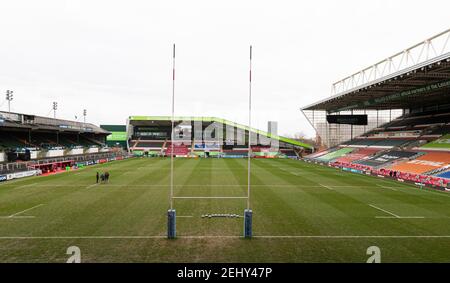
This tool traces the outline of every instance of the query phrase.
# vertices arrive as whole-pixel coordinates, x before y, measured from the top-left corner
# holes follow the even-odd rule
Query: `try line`
[[[253,238],[268,239],[450,239],[450,235],[254,235]],[[128,236],[21,236],[1,236],[0,240],[64,240],[83,239],[94,240],[98,239],[102,240],[115,239],[120,239],[124,240],[131,239],[167,239],[167,235],[141,236],[133,236]],[[184,239],[220,239],[222,238],[237,239],[245,238],[239,235],[205,235],[191,236],[188,235],[184,236],[177,236],[177,238]]]

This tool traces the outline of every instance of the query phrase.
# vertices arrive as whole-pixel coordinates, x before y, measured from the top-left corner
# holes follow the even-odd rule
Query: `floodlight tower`
[[[11,112],[11,108],[10,106],[11,102],[13,99],[13,91],[11,90],[7,90],[6,93],[6,99],[8,102],[8,112]]]
[[[86,122],[87,111],[85,108],[83,111],[83,120],[85,124]]]
[[[57,102],[53,102],[53,107],[52,108],[54,112],[54,117],[56,120],[56,112],[58,105],[58,103]]]

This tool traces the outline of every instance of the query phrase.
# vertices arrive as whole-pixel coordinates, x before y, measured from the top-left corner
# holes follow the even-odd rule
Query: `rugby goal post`
[[[252,219],[253,213],[250,206],[251,180],[251,153],[252,155],[251,146],[251,125],[252,81],[252,47],[250,44],[249,69],[249,82],[248,115],[248,138],[247,167],[247,197],[226,197],[227,198],[246,199],[247,201],[246,209],[244,211],[244,228],[243,230],[244,238],[252,238]],[[172,88],[172,100],[171,123],[171,139],[170,182],[169,199],[170,207],[167,213],[168,220],[167,225],[167,235],[168,239],[176,239],[176,211],[173,204],[174,199],[181,198],[174,196],[174,143],[174,118],[175,82],[175,44],[173,44],[173,65]],[[197,197],[188,197],[194,199]],[[215,197],[207,197],[211,199]],[[219,198],[225,198],[223,197],[216,197]]]

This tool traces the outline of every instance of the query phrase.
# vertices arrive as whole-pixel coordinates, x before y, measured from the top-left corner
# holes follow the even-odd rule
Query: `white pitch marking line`
[[[27,184],[29,185],[24,185],[14,188],[15,189],[21,189],[31,187],[34,185],[32,184]]]
[[[324,187],[321,185],[307,185],[285,184],[252,184],[252,187],[278,187],[307,188],[311,188]],[[174,187],[243,187],[248,186],[243,184],[211,184],[207,185],[203,184],[187,184],[185,185],[174,185]],[[114,184],[105,184],[109,187],[121,187],[125,188],[140,187],[158,187],[165,188],[170,186],[168,185],[160,185],[156,184],[142,185],[115,184]],[[32,187],[41,187],[45,188],[50,187],[65,187],[70,188],[74,187],[78,187],[81,185],[72,184],[52,184],[44,185],[34,184],[26,185]],[[376,187],[375,185],[371,186],[355,185],[334,185],[331,187],[338,188],[372,188]],[[96,183],[91,186],[97,185]],[[14,188],[19,188],[18,186]],[[450,195],[446,196],[450,197]]]
[[[377,216],[374,218],[385,219],[392,219],[396,218],[403,219],[423,219],[426,217],[420,216],[411,216],[401,217],[385,216]]]
[[[86,187],[86,189],[88,189],[96,186],[100,184],[97,183],[95,184],[93,184]]]
[[[384,212],[393,216],[394,217],[378,216],[374,217],[377,218],[390,218],[407,219],[423,219],[426,217],[420,216],[399,216],[386,210],[380,208],[373,205],[368,205],[374,208]]]
[[[381,187],[382,188],[389,189],[395,191],[397,191],[397,189],[390,187],[385,186],[377,184],[377,186]]]
[[[450,235],[374,235],[256,235],[252,238],[271,239],[342,239],[371,239],[375,238],[384,239],[450,239]],[[124,239],[122,240],[131,239],[166,239],[168,236],[159,235],[154,236],[22,236],[24,237],[16,236],[1,236],[0,240],[54,240],[77,239]],[[229,238],[236,239],[243,238],[243,236],[233,235],[225,236],[215,235],[201,235],[197,236],[179,236],[176,238],[187,239],[223,238]]]
[[[35,218],[35,216],[0,216],[0,219],[17,219],[24,218],[22,219],[29,218]]]
[[[287,238],[287,239],[291,238],[294,239],[298,238],[301,239],[305,238],[320,239],[345,239],[374,238],[396,238],[400,239],[407,238],[414,238],[418,239],[423,238],[427,239],[432,238],[450,238],[450,235],[446,235],[440,236],[436,235],[422,235],[424,236],[418,235],[417,236],[411,235],[412,236],[404,235],[406,236],[398,235],[347,235],[349,236],[343,235],[310,235],[312,236],[304,235],[305,236],[299,235],[286,235],[274,236],[270,235],[266,236],[262,235],[255,235],[254,238],[280,239]]]
[[[293,169],[291,167],[287,167],[287,169],[283,168],[284,167],[274,166],[281,170],[296,176],[301,176],[296,172],[288,171],[291,170]]]
[[[322,184],[318,184],[321,186],[329,190],[335,191],[334,190],[334,189],[328,186]]]
[[[383,209],[370,204],[368,205],[371,206],[373,208],[377,209],[393,216],[396,218],[401,218],[401,217],[395,214]]]
[[[193,196],[195,197],[173,197],[173,199],[247,199],[247,197],[219,197],[221,196],[217,197],[197,197]]]
[[[24,210],[8,216],[3,216],[0,218],[34,218],[34,216],[17,216],[19,215],[36,208],[44,205],[45,204],[40,204],[35,206]]]

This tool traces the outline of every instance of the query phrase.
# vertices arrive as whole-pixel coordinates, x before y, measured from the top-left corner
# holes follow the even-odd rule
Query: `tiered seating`
[[[164,143],[164,141],[139,141],[135,143],[135,147],[136,147],[143,148],[141,147],[148,148],[156,148],[161,149]]]
[[[27,144],[26,143],[21,141],[22,140],[16,137],[12,134],[7,134],[9,135],[1,135],[0,138],[0,147],[6,149],[13,148],[11,149],[23,148],[27,146]]]
[[[318,157],[316,159],[320,161],[329,162],[333,161],[333,160],[343,156],[346,154],[351,152],[355,150],[354,148],[350,148],[346,147],[348,148],[342,148],[332,152],[326,154]]]
[[[443,178],[450,179],[450,171],[446,171],[446,172],[441,173],[437,175],[438,177]]]
[[[294,150],[280,150],[282,154],[284,154],[288,157],[293,158],[297,157],[297,155]]]
[[[333,166],[356,172],[369,171],[375,174],[437,186],[444,186],[450,182],[450,116],[449,109],[441,109],[438,111],[434,111],[410,114],[378,127],[363,135],[352,139],[341,144],[336,148],[330,149],[310,155],[304,158],[327,162]]]
[[[366,157],[373,155],[381,150],[377,149],[369,148],[363,148],[365,149],[361,149],[354,151],[335,160],[336,162],[345,163],[350,163],[354,161],[360,160]]]
[[[223,150],[223,152],[222,156],[226,158],[237,158],[246,157],[248,156],[248,152],[243,150]]]
[[[363,165],[371,167],[378,167],[385,166],[391,163],[391,162],[398,161],[404,159],[412,158],[419,153],[415,152],[407,151],[391,151],[384,153],[378,154],[372,157],[362,160],[355,162],[354,163]]]
[[[313,159],[324,155],[327,154],[332,151],[336,149],[331,148],[331,149],[320,151],[309,155],[304,158],[309,159]]]
[[[359,139],[354,139],[345,143],[345,145],[359,147],[363,147],[372,145],[376,143],[377,141],[378,140],[363,138]]]
[[[90,138],[86,136],[80,135],[79,141],[80,139],[80,144],[86,147],[98,146],[102,144],[98,141],[92,138]]]
[[[167,148],[165,152],[166,156],[173,156],[171,155],[178,156],[185,156],[189,154],[189,149],[185,144],[181,143],[181,144],[175,143],[174,142],[173,147],[171,143],[167,143]]]
[[[428,125],[442,123],[450,123],[450,113],[448,113],[448,109],[443,109],[445,110],[439,111],[426,112],[410,114],[406,116],[396,119],[391,122],[384,125],[382,125],[386,128],[395,127],[407,126],[405,127],[412,126],[416,127],[419,125]]]
[[[408,161],[392,166],[392,170],[396,171],[412,173],[419,174],[423,174],[427,172],[435,170],[450,165],[450,153],[444,152],[429,152],[413,160]]]
[[[450,133],[450,124],[445,124],[447,125],[438,126],[432,129],[428,134],[433,135],[444,135],[448,133]]]
[[[403,172],[394,170],[381,168],[382,169],[374,170],[373,172],[379,175],[389,176],[392,177],[396,178],[410,181],[420,183],[437,186],[447,186],[447,184],[450,184],[450,180],[445,179],[445,178],[419,174]]]
[[[424,149],[435,150],[439,150],[450,151],[450,134],[447,134],[436,140],[422,146],[421,148]]]
[[[383,139],[385,140],[381,140],[377,141],[370,146],[373,147],[390,147],[388,148],[396,147],[400,146],[409,142],[410,141],[412,140],[408,139]]]
[[[77,137],[74,135],[68,135],[64,134],[59,136],[59,144],[67,148],[73,148],[82,147],[82,145],[78,143],[77,142]]]

